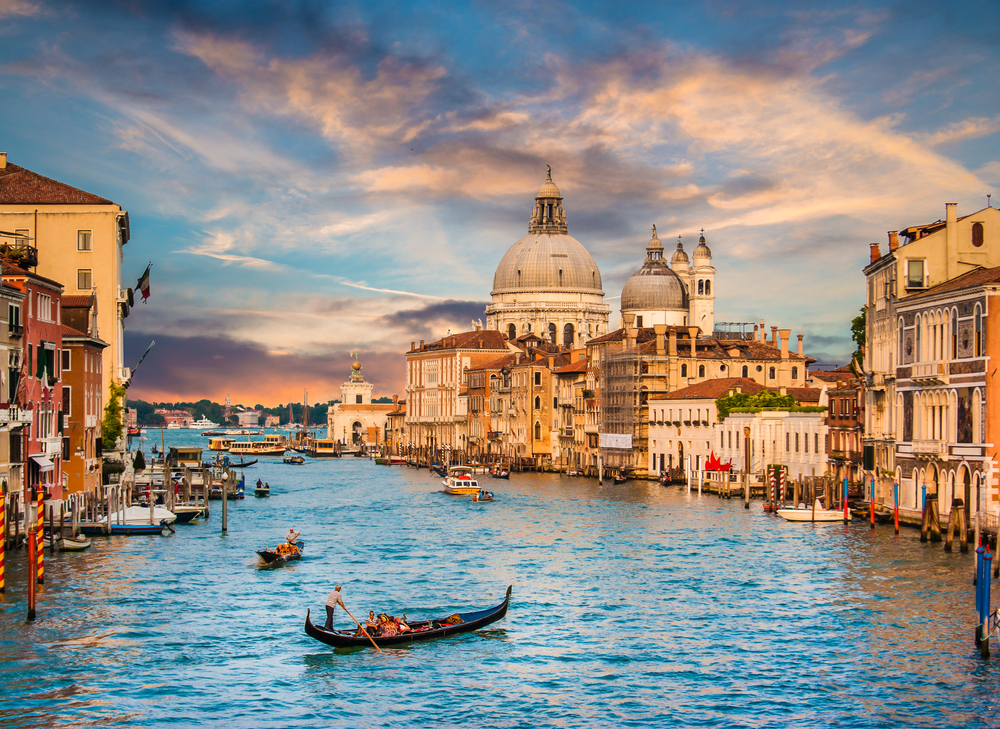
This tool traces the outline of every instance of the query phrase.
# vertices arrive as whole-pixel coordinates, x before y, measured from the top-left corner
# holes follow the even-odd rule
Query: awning
[[[39,467],[40,472],[48,472],[54,470],[54,463],[44,455],[31,455],[30,457]]]

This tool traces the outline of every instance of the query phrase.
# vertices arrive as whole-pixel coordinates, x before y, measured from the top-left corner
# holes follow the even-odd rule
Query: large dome
[[[512,246],[503,257],[495,274],[492,294],[525,291],[576,291],[603,295],[601,276],[594,258],[580,242],[567,234],[530,233]]]

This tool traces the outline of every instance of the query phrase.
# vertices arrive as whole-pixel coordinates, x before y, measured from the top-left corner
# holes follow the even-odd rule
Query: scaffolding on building
[[[600,376],[600,435],[631,436],[631,447],[623,448],[600,446],[600,455],[605,468],[632,470],[639,465],[636,461],[636,454],[646,451],[640,423],[642,400],[642,355],[637,347],[615,349],[601,348],[598,359]],[[601,438],[603,441],[618,440]]]

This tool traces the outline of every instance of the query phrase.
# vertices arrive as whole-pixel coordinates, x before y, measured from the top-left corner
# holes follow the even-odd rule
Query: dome
[[[678,275],[664,264],[655,265],[647,260],[646,264],[629,278],[622,290],[621,311],[663,311],[668,310],[687,311],[689,307],[686,289]]]
[[[547,178],[539,190],[536,196],[536,200],[542,198],[555,198],[562,199],[562,197],[559,189],[551,179],[551,166],[547,166]]]
[[[699,244],[694,250],[693,254],[696,259],[711,259],[712,255],[711,251],[706,244],[706,240],[702,230],[702,234],[699,239]]]
[[[678,240],[676,252],[672,255],[671,262],[672,266],[679,263],[687,264],[689,260],[688,256],[684,250],[681,241]]]
[[[602,279],[595,260],[583,245],[573,237],[566,234],[535,232],[528,235],[516,242],[506,253],[499,264],[494,277],[493,295],[508,292],[549,290],[585,292],[603,296]]]

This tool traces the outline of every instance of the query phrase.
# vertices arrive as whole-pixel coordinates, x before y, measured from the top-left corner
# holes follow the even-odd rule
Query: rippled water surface
[[[498,494],[495,502],[479,505],[441,493],[439,480],[421,471],[347,458],[287,466],[274,459],[246,470],[248,484],[260,476],[271,483],[273,496],[229,504],[229,535],[220,536],[220,502],[207,523],[179,526],[174,537],[96,538],[89,552],[48,556],[36,622],[25,624],[24,550],[7,555],[8,591],[0,600],[0,726],[54,725],[359,726],[457,725],[477,727],[707,725],[959,726],[1000,725],[997,665],[982,661],[973,647],[973,557],[921,544],[915,531],[895,537],[890,527],[793,525],[731,502],[637,481],[618,486],[550,475],[514,474],[509,482],[482,479]],[[305,636],[302,627],[307,608],[322,619],[325,595],[338,581],[355,616],[373,609],[418,618],[495,605],[513,584],[511,608],[504,620],[478,632],[399,649],[336,651]],[[291,525],[308,541],[306,560],[277,568],[261,569],[253,550],[279,542]]]

